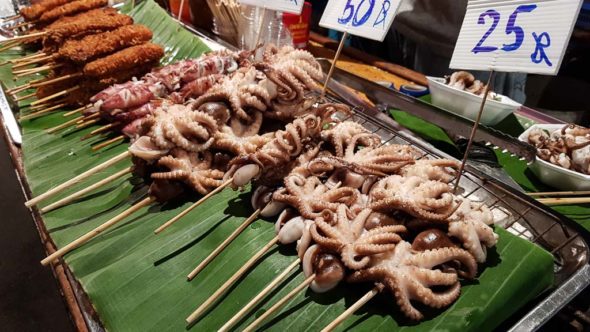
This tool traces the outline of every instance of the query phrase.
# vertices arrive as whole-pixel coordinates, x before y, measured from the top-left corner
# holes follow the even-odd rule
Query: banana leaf
[[[154,235],[153,230],[191,204],[197,197],[185,197],[174,202],[144,208],[64,257],[66,262],[88,295],[105,327],[111,331],[180,331],[186,328],[185,318],[224,283],[237,269],[274,236],[273,221],[256,220],[190,283],[184,277],[238,226],[251,212],[249,191],[239,192],[226,190],[209,200],[160,235]],[[445,330],[475,331],[492,329],[553,284],[553,261],[551,255],[539,247],[499,229],[500,239],[496,248],[490,251],[488,261],[475,281],[464,284],[460,299],[445,310],[426,311],[426,319],[419,323],[407,322],[399,312],[391,296],[386,293],[379,296],[340,326],[340,330],[352,329],[372,331],[399,329],[408,329],[420,331]],[[28,183],[34,196],[126,150],[128,144],[122,144],[93,153],[89,145],[102,141],[98,136],[84,141],[79,139],[97,127],[51,135],[43,131],[64,121],[62,111],[23,123],[23,156]],[[72,204],[44,215],[44,221],[51,237],[59,248],[130,207],[147,193],[141,180],[129,176],[117,180]],[[369,289],[370,285],[343,285],[332,291],[321,295],[306,291],[291,300],[263,329],[276,330],[315,331],[326,325]],[[296,258],[294,248],[277,245],[226,294],[216,306],[190,329],[194,331],[212,331],[218,328]],[[168,54],[164,62],[201,54],[206,48],[197,38],[185,31],[151,0],[146,0],[128,12],[139,22],[153,29],[156,42],[165,46]],[[243,328],[303,280],[302,273],[296,270],[267,301],[236,327]],[[59,199],[131,164],[125,161],[77,185],[52,200]],[[0,80],[13,84],[9,67],[0,68]],[[18,56],[13,53],[2,53],[3,58]]]

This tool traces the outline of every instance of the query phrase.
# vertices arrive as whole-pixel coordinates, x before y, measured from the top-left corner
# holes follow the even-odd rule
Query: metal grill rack
[[[460,181],[460,196],[486,204],[493,213],[496,224],[516,235],[540,246],[551,253],[554,258],[555,287],[551,292],[547,292],[524,317],[515,317],[511,331],[531,331],[540,327],[570,301],[590,283],[590,267],[589,263],[590,253],[590,234],[576,223],[510,187],[467,165],[465,172]],[[350,105],[353,109],[353,115],[343,120],[352,120],[362,125],[370,131],[380,136],[383,144],[409,144],[420,150],[423,154],[422,158],[439,158],[456,159],[421,140],[396,130],[397,125],[389,116],[382,113]],[[342,101],[330,96],[327,101],[343,103]]]

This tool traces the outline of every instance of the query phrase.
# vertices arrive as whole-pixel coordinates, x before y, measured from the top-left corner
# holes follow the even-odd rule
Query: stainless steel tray
[[[555,284],[553,289],[540,296],[525,315],[511,317],[509,323],[510,331],[533,331],[539,328],[568,303],[590,283],[590,267],[589,263],[590,251],[590,233],[572,220],[560,214],[522,193],[506,185],[486,174],[468,166],[460,184],[463,197],[482,202],[489,206],[497,220],[502,220],[502,226],[512,233],[540,246],[550,252],[554,257]],[[373,132],[381,136],[383,144],[393,143],[413,145],[424,153],[424,158],[454,158],[436,149],[419,139],[405,134],[400,134],[398,130],[399,126],[391,117],[373,107],[364,108],[357,105],[353,105],[354,114],[351,119],[361,124]],[[330,96],[335,101],[344,102],[335,96]]]

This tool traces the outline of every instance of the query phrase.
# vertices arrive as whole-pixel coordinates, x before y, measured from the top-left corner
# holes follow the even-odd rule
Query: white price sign
[[[301,14],[302,10],[305,0],[240,0],[240,4],[250,5],[267,9],[296,14],[299,15]]]
[[[521,0],[517,1],[499,0],[469,0],[467,10],[450,65],[454,69],[481,70],[492,70],[510,72],[521,72],[556,75],[558,71],[579,12],[582,4],[583,0]]]
[[[320,26],[352,34],[358,36],[379,41],[383,41],[392,23],[401,2],[401,0],[329,0],[320,22]]]

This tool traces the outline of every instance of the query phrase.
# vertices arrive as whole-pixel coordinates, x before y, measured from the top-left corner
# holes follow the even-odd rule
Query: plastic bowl
[[[445,79],[436,77],[427,77],[432,99],[434,105],[454,113],[475,121],[483,98],[468,92],[451,87],[445,84]],[[480,123],[487,126],[491,126],[496,124],[521,107],[521,104],[503,95],[495,94],[499,101],[491,99],[487,99]]]
[[[579,172],[567,169],[543,160],[538,157],[530,167],[534,174],[544,183],[555,188],[565,191],[583,191],[590,190],[590,175],[586,175]],[[565,124],[535,124],[529,128],[519,136],[519,140],[528,143],[528,137],[531,130],[538,128],[547,130],[551,132],[563,128]]]

